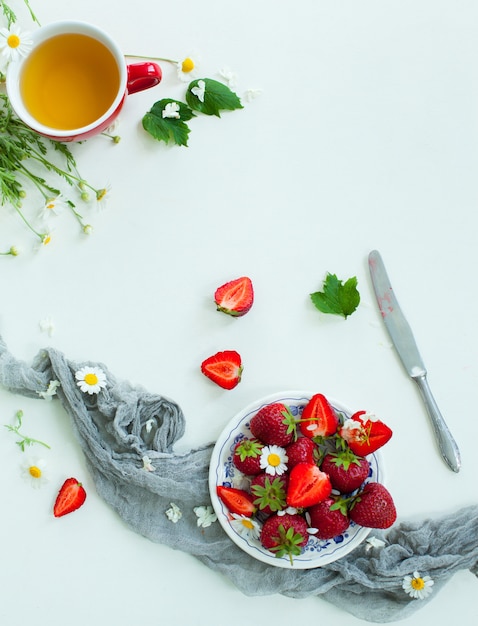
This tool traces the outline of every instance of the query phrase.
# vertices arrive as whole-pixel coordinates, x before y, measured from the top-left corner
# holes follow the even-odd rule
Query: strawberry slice
[[[390,439],[393,433],[391,429],[386,424],[379,420],[374,420],[364,411],[359,411],[351,416],[351,418],[345,421],[339,432],[340,436],[346,441],[349,447],[356,455],[364,457],[374,452],[387,443]]]
[[[330,495],[332,488],[328,475],[321,471],[317,465],[310,463],[298,463],[291,471],[289,477],[289,483],[287,493],[287,505],[297,508],[305,508],[316,504],[324,500]]]
[[[236,488],[219,485],[216,488],[217,495],[227,507],[231,513],[234,513],[248,517],[250,517],[256,512],[256,506],[254,505],[252,496],[246,491]]]
[[[221,351],[209,357],[202,362],[201,367],[202,373],[222,388],[230,390],[237,386],[241,379],[243,369],[241,357],[237,351],[230,350]]]
[[[314,394],[304,408],[301,416],[300,429],[303,435],[310,438],[319,436],[326,437],[335,433],[338,425],[338,419],[334,410],[326,398],[323,394]]]
[[[85,501],[86,497],[86,492],[83,486],[77,479],[72,477],[67,479],[63,484],[58,494],[55,502],[53,511],[55,517],[61,517],[74,511],[81,507]]]
[[[217,306],[217,310],[232,316],[237,317],[245,315],[252,307],[254,299],[254,292],[252,282],[250,278],[244,276],[228,282],[218,288],[215,292],[214,298]]]

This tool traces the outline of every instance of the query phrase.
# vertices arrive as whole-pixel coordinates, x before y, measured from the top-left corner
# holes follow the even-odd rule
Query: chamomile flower
[[[80,387],[81,391],[90,395],[99,393],[107,384],[106,375],[100,368],[87,366],[83,367],[74,374],[77,381],[77,385]]]
[[[367,552],[374,548],[381,548],[385,546],[385,542],[382,540],[374,536],[367,538],[366,543],[365,549],[366,551]]]
[[[208,527],[218,519],[213,509],[210,505],[204,506],[193,507],[195,508],[193,510],[197,517],[197,526],[205,528]]]
[[[191,56],[187,56],[183,61],[177,63],[176,65],[178,77],[181,81],[186,82],[190,81],[194,78],[198,68],[198,63]]]
[[[432,593],[432,587],[434,583],[430,576],[421,576],[419,572],[415,571],[412,576],[404,576],[402,587],[405,592],[413,598],[422,600]]]
[[[40,331],[47,334],[49,337],[53,336],[55,330],[55,326],[53,321],[51,317],[47,317],[40,320],[39,325]]]
[[[4,59],[8,61],[16,61],[23,57],[28,53],[32,46],[32,41],[29,32],[23,31],[16,25],[12,25],[9,29],[4,28],[0,29],[0,52]]]
[[[103,188],[96,190],[96,197],[97,205],[100,207],[104,207],[111,194],[111,185],[109,184]]]
[[[269,446],[265,446],[262,450],[260,461],[260,467],[265,470],[266,473],[272,476],[281,476],[287,469],[287,465],[288,458],[285,449],[279,446],[273,445]]]
[[[146,455],[142,456],[143,468],[146,471],[150,472],[154,472],[156,468],[152,465],[151,459]]]
[[[54,215],[59,215],[66,208],[67,202],[61,193],[58,196],[49,198],[46,200],[44,205],[39,215],[43,218],[48,218]]]
[[[49,481],[44,470],[46,463],[43,459],[34,458],[27,458],[22,464],[22,477],[34,488],[40,488]]]
[[[251,518],[246,516],[233,513],[232,515],[231,524],[232,528],[241,536],[246,539],[258,539],[260,535],[261,529],[259,523],[255,520]]]
[[[204,103],[205,95],[206,85],[204,80],[199,80],[196,86],[195,86],[191,89],[191,93],[196,96],[199,100],[200,102]]]

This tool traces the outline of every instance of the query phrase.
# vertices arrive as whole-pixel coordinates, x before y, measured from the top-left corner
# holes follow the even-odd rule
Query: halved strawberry
[[[319,436],[324,437],[328,437],[336,432],[338,424],[338,419],[334,410],[326,398],[323,394],[314,394],[304,408],[301,416],[300,429],[303,435],[310,438]]]
[[[86,492],[83,486],[77,479],[72,477],[67,479],[63,484],[57,496],[53,510],[55,517],[60,517],[70,513],[76,510],[82,506],[86,499]]]
[[[289,475],[289,483],[287,493],[287,505],[297,508],[306,508],[318,503],[328,497],[332,490],[332,486],[329,477],[319,469],[317,465],[309,463],[298,463],[291,471]]]
[[[250,278],[244,276],[228,282],[217,289],[214,296],[218,311],[220,311],[232,316],[237,317],[245,315],[252,307],[254,299],[254,294],[252,282]]]
[[[216,488],[217,495],[227,507],[231,513],[234,513],[248,517],[250,517],[255,513],[256,509],[251,495],[247,492],[241,489],[219,485]]]
[[[347,443],[352,452],[359,456],[366,456],[373,453],[389,441],[393,433],[391,429],[383,422],[372,418],[364,411],[359,411],[350,418],[345,421],[343,426],[339,430],[339,434]]]
[[[202,373],[222,388],[230,390],[237,386],[241,379],[243,368],[241,356],[235,350],[221,351],[209,357],[202,362],[201,367]]]

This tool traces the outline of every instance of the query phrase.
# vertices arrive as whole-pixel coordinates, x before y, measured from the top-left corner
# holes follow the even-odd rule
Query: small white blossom
[[[48,480],[44,470],[46,463],[43,459],[35,458],[27,458],[22,464],[22,477],[29,482],[32,487],[39,488],[48,482]]]
[[[152,465],[151,460],[147,455],[144,455],[142,458],[143,465],[143,469],[149,472],[153,472],[155,471],[155,467]]]
[[[385,542],[381,540],[374,536],[373,536],[368,538],[367,537],[365,550],[368,552],[369,551],[373,548],[381,548],[385,546]]]
[[[255,520],[251,518],[246,516],[233,513],[232,515],[231,524],[232,528],[241,536],[247,539],[258,539],[260,535],[261,529],[260,524]]]
[[[413,576],[405,576],[403,580],[402,587],[405,592],[413,598],[422,600],[432,593],[432,587],[434,583],[430,576],[421,576],[419,572],[415,570]]]
[[[77,381],[77,385],[80,387],[81,391],[90,395],[99,393],[107,384],[106,376],[100,368],[96,367],[90,367],[86,366],[75,372],[75,377]]]
[[[194,507],[193,511],[198,518],[197,522],[197,526],[205,528],[208,527],[218,519],[213,509],[210,505],[206,506],[202,506]]]
[[[228,68],[222,68],[219,72],[219,76],[226,81],[227,85],[231,88],[236,87],[237,75]]]
[[[287,471],[287,465],[288,458],[285,449],[279,446],[273,445],[269,446],[265,446],[262,450],[260,460],[260,467],[265,470],[266,473],[272,476],[279,476]]]
[[[277,515],[280,516],[284,516],[285,514],[294,515],[298,512],[296,508],[291,506],[289,506],[277,512]]]
[[[61,193],[55,197],[48,198],[40,212],[40,218],[49,218],[53,215],[58,215],[63,212],[67,205],[67,201]]]
[[[262,91],[259,89],[254,89],[250,88],[245,91],[244,98],[246,102],[250,102],[261,95]]]
[[[49,336],[51,337],[54,333],[55,327],[53,321],[51,317],[47,317],[41,320],[40,319],[39,325],[40,331],[45,333]]]
[[[150,418],[152,419],[148,419],[145,424],[145,428],[147,433],[150,433],[154,424],[154,419]]]
[[[199,100],[200,102],[204,103],[205,95],[205,91],[206,85],[204,80],[199,80],[196,86],[191,89],[191,93],[196,96]]]
[[[174,503],[170,503],[170,508],[166,510],[165,514],[172,523],[177,523],[182,517],[182,513],[179,507]]]
[[[42,391],[38,392],[38,395],[42,398],[48,401],[52,401],[52,397],[56,395],[56,389],[61,386],[60,382],[57,380],[51,380],[46,391]]]
[[[179,104],[176,102],[171,102],[167,103],[162,112],[162,118],[170,118],[179,119],[180,117],[180,112],[179,114],[180,109]]]
[[[29,32],[23,31],[16,25],[12,25],[10,29],[2,28],[0,30],[0,53],[6,61],[15,61],[26,56],[32,46],[32,41]]]

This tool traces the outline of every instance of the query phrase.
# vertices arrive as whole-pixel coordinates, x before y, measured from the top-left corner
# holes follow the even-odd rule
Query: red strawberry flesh
[[[297,508],[307,508],[325,499],[330,495],[332,488],[329,477],[314,464],[308,463],[300,463],[291,470],[289,477],[289,482],[287,494],[287,505]]]
[[[221,387],[225,389],[230,390],[237,386],[241,379],[243,368],[241,357],[238,352],[230,349],[225,351],[221,351],[209,357],[202,362],[201,366],[201,370],[204,375]]]
[[[249,277],[244,276],[228,282],[223,285],[216,290],[214,298],[217,306],[217,310],[235,317],[240,317],[246,314],[252,307],[254,299],[254,294],[252,282]]]
[[[60,517],[70,513],[80,508],[86,499],[86,491],[80,482],[75,478],[68,478],[63,484],[57,496],[53,510],[55,517]]]
[[[255,513],[256,508],[252,500],[252,496],[247,492],[240,489],[220,485],[216,487],[217,495],[227,507],[231,513],[234,513],[248,517],[250,517]]]

